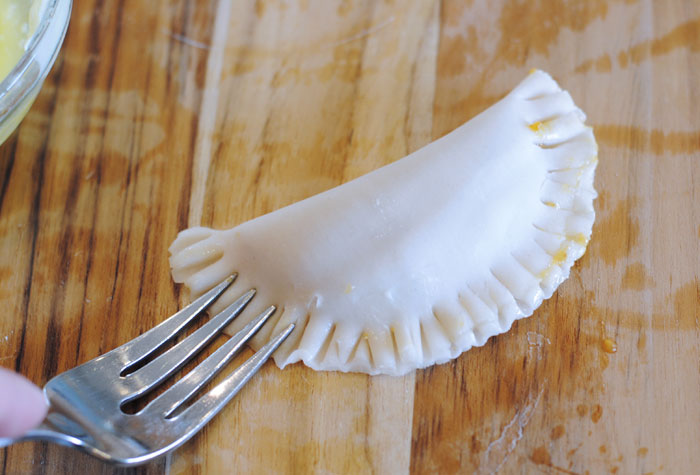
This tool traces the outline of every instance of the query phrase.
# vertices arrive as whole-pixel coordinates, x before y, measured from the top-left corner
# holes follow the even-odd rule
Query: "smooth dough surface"
[[[398,375],[426,366],[443,363],[509,329],[515,319],[527,317],[568,277],[571,266],[585,251],[594,221],[594,173],[597,162],[597,145],[583,113],[548,74],[535,70],[502,100],[451,133],[404,158],[336,188],[223,231],[195,227],[181,232],[170,248],[174,281],[185,283],[194,298],[235,272],[238,280],[218,301],[212,311],[219,311],[247,289],[257,288],[256,305],[276,304],[279,309],[253,343],[255,348],[292,322],[298,323],[293,333],[274,356],[279,367],[300,361],[315,369]],[[256,315],[247,310],[233,326],[237,329]]]

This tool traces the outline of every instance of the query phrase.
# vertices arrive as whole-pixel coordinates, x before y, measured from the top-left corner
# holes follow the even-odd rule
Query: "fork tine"
[[[225,379],[180,414],[170,420],[178,424],[187,435],[185,440],[193,435],[212,418],[230,401],[269,358],[272,354],[290,334],[296,325],[292,323],[259,350]]]
[[[272,306],[263,312],[232,337],[205,360],[165,392],[159,396],[143,409],[142,413],[167,417],[206,384],[237,355],[250,338],[261,328],[275,311],[276,307]]]
[[[130,341],[107,353],[103,356],[118,357],[123,365],[132,365],[146,358],[179,332],[230,286],[236,278],[235,274],[230,276],[222,282],[167,319],[151,329]]]
[[[205,346],[238,315],[239,315],[255,294],[255,290],[249,290],[231,305],[215,316],[185,339],[135,372],[126,376],[125,384],[130,386],[130,394],[121,402],[126,402],[144,394],[167,378],[181,367],[194,356]]]

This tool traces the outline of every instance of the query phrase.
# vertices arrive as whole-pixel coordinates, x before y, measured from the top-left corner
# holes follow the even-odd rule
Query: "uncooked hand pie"
[[[173,278],[189,287],[193,298],[233,273],[239,274],[235,285],[216,302],[215,312],[233,301],[243,289],[257,288],[256,301],[280,307],[254,345],[259,345],[271,334],[296,321],[296,329],[274,356],[279,367],[300,361],[315,369],[399,375],[412,370],[447,361],[509,329],[515,319],[529,316],[568,276],[572,264],[585,252],[594,219],[594,173],[597,162],[597,146],[591,128],[584,124],[585,116],[548,74],[536,70],[502,100],[451,133],[404,158],[336,188],[223,231],[195,227],[181,232],[170,248]],[[245,312],[240,318],[254,318],[253,312]]]

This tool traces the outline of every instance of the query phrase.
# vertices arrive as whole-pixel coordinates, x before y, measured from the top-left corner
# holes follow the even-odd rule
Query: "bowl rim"
[[[5,110],[0,110],[0,123],[6,117],[11,115],[33,89],[37,83],[42,83],[52,66],[63,43],[70,20],[73,0],[43,0],[47,3],[43,7],[41,18],[34,32],[28,42],[26,50],[7,75],[0,82],[0,104],[27,70],[36,54],[38,48],[47,46],[45,39],[51,22],[55,20],[59,6],[67,6],[67,13],[65,23],[61,28],[59,39],[53,47],[49,60],[41,69],[39,75],[29,84],[23,87],[21,92],[17,91],[20,98]]]

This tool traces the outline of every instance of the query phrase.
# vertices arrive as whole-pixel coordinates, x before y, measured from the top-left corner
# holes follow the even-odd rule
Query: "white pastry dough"
[[[594,219],[594,173],[597,162],[597,147],[591,128],[584,124],[585,116],[547,73],[534,71],[504,99],[446,136],[400,160],[343,185],[222,232],[198,227],[182,231],[170,248],[174,281],[185,283],[194,298],[234,272],[239,274],[235,287],[222,296],[215,310],[229,303],[246,288],[257,288],[260,305],[276,304],[280,309],[256,344],[295,321],[296,330],[274,356],[279,367],[300,361],[315,369],[398,375],[455,358],[470,347],[483,345],[489,337],[507,331],[515,320],[529,315],[567,278],[572,264],[584,253]],[[240,316],[251,320],[253,311]]]

